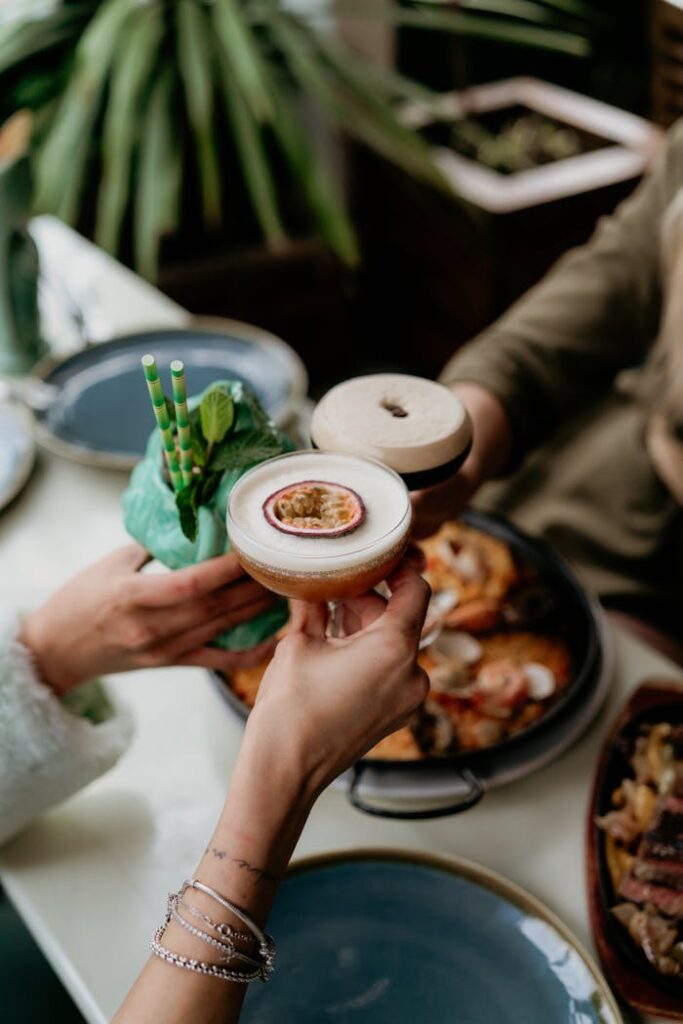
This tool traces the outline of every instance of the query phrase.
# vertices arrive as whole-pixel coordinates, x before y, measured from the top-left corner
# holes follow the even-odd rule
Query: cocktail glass
[[[290,598],[329,603],[332,611],[331,632],[340,635],[339,603],[367,592],[389,576],[401,559],[408,545],[412,522],[412,512],[409,493],[398,474],[379,462],[345,454],[306,450],[281,456],[259,464],[243,476],[233,488],[228,505],[227,528],[233,550],[246,572],[271,591]],[[365,518],[358,528],[341,536],[292,535],[282,532],[268,521],[264,511],[264,501],[282,487],[310,481],[346,487],[359,494],[365,506]]]

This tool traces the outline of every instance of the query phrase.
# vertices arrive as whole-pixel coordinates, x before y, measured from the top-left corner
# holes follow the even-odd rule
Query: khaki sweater
[[[504,403],[513,425],[520,468],[509,481],[484,488],[478,504],[503,512],[531,531],[543,535],[570,559],[604,598],[631,595],[672,611],[683,599],[683,322],[683,123],[670,134],[668,146],[647,178],[614,215],[601,221],[590,244],[566,255],[546,278],[485,333],[454,356],[445,369],[441,379],[474,381],[490,389]]]

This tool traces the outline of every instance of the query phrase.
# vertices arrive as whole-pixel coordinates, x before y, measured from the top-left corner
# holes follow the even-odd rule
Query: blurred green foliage
[[[425,90],[396,72],[379,70],[350,52],[325,25],[296,13],[282,0],[64,0],[47,11],[27,5],[25,15],[0,24],[0,121],[22,106],[35,111],[33,154],[36,184],[36,206],[88,231],[108,251],[126,257],[149,279],[156,276],[162,239],[189,225],[233,238],[245,220],[275,249],[295,231],[317,230],[343,262],[354,264],[358,256],[354,232],[315,135],[321,122],[351,135],[415,177],[441,186],[441,178],[423,139],[403,125],[396,111],[396,101],[431,98]],[[582,0],[463,0],[456,10],[425,0],[407,7],[392,1],[382,9],[349,0],[348,11],[356,16],[385,18],[394,24],[580,56],[589,50],[582,23],[587,8]]]

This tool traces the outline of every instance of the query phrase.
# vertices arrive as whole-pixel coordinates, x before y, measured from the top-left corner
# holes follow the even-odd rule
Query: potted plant
[[[283,325],[274,318],[277,308],[305,307],[336,288],[336,301],[343,306],[335,260],[350,267],[358,263],[358,245],[333,173],[319,152],[320,126],[348,133],[408,175],[441,188],[445,183],[425,140],[399,117],[394,103],[426,94],[403,76],[362,61],[315,20],[303,16],[282,0],[67,0],[48,8],[34,0],[22,0],[22,17],[0,25],[0,118],[21,105],[34,109],[36,129],[33,147],[37,209],[57,214],[198,311],[245,316],[277,330]],[[516,41],[581,52],[586,42],[576,33],[555,34],[528,17],[542,3],[531,0],[517,19]],[[432,3],[409,13],[412,19],[441,30],[475,32],[481,28],[477,10],[486,0],[470,0],[471,13],[441,12],[435,20]],[[382,18],[406,15],[393,1],[381,13]],[[487,32],[499,25],[509,32],[509,19],[486,19]],[[498,0],[514,14],[519,0]]]
[[[358,221],[362,223],[368,256],[365,274],[367,303],[365,320],[372,330],[381,318],[384,337],[390,336],[407,356],[403,368],[427,374],[437,373],[458,344],[477,334],[542,277],[560,255],[587,240],[599,216],[609,212],[633,187],[664,143],[662,132],[651,123],[617,108],[547,82],[519,77],[442,95],[438,103],[411,103],[404,108],[405,121],[431,143],[434,160],[449,183],[452,200],[418,189],[383,164],[359,156],[358,176],[363,183],[356,196]],[[388,293],[395,297],[389,308],[385,300]],[[396,320],[386,323],[386,308]],[[400,209],[400,228],[394,226]]]

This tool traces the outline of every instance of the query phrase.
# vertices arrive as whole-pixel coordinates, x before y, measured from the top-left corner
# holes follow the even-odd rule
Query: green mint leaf
[[[210,472],[200,478],[196,498],[196,502],[197,506],[207,504],[211,499],[219,484],[222,477],[222,472]]]
[[[196,420],[193,422],[191,417],[191,445],[194,463],[201,468],[205,466],[207,445],[200,428],[198,414]]]
[[[252,417],[254,430],[265,432],[270,430],[272,426],[271,421],[269,417],[252,391],[245,387],[244,390],[244,400]]]
[[[176,423],[176,415],[175,406],[172,400],[165,396],[165,402],[168,415],[171,423]]]
[[[182,531],[186,538],[194,543],[196,541],[198,532],[198,517],[197,510],[198,506],[197,497],[198,486],[196,481],[194,481],[175,494],[175,498],[176,504],[179,514],[180,523]]]
[[[209,444],[216,444],[221,442],[234,423],[234,404],[230,395],[221,387],[212,387],[204,396],[200,404],[200,419],[202,432],[205,439]]]
[[[257,431],[245,431],[231,437],[216,448],[211,460],[211,470],[216,471],[224,471],[243,468],[247,466],[273,457],[282,453],[282,446],[277,436]]]

